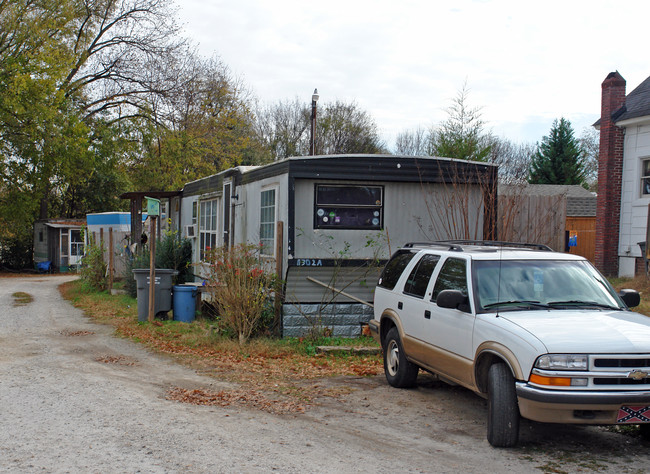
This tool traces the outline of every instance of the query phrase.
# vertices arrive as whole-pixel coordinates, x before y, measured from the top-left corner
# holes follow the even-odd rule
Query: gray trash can
[[[177,275],[178,271],[170,269],[155,269],[154,308],[154,313],[156,316],[165,314],[172,309],[172,282],[173,276]],[[149,281],[150,269],[132,269],[136,281],[137,289],[138,321],[143,322],[148,320],[149,304]]]

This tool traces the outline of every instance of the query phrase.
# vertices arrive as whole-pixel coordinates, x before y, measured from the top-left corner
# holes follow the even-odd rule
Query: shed
[[[496,222],[496,165],[440,158],[385,155],[334,155],[290,158],[259,167],[238,167],[186,184],[182,192],[178,226],[183,229],[183,235],[193,239],[194,263],[201,264],[208,248],[245,242],[260,244],[264,255],[276,261],[285,284],[282,325],[284,336],[302,336],[313,327],[329,327],[334,335],[351,336],[359,333],[361,323],[367,322],[373,313],[370,304],[381,264],[400,246],[410,241],[452,238],[494,238]]]
[[[84,219],[72,219],[61,218],[53,219],[37,220],[34,225],[34,264],[50,261],[52,267],[62,272],[68,271],[71,267],[75,267],[79,264],[84,251],[84,244],[82,236],[82,228],[86,222]]]

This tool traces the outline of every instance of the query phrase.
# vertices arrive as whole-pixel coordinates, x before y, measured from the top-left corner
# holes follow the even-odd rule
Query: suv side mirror
[[[436,303],[439,307],[453,309],[458,309],[462,311],[468,311],[469,307],[469,298],[460,291],[458,290],[442,290],[438,295],[436,299]]]
[[[630,308],[637,307],[640,303],[640,294],[636,290],[630,289],[622,289],[619,293],[619,295],[625,304]]]

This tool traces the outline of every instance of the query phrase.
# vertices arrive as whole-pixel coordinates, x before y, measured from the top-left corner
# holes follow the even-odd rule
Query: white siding
[[[182,199],[180,206],[180,229],[182,237],[186,237],[185,232],[186,226],[193,224],[192,219],[193,203],[198,202],[199,196],[190,196]],[[191,238],[192,246],[193,263],[197,263],[199,258],[198,245],[198,237]],[[198,221],[197,222],[195,235],[198,236]]]
[[[634,270],[633,260],[629,257],[640,257],[641,255],[638,243],[646,238],[648,207],[650,203],[650,197],[641,197],[641,185],[642,159],[650,157],[650,116],[647,122],[628,126],[625,131],[624,154],[621,203],[619,247],[619,276],[633,276]]]
[[[345,243],[349,244],[349,249],[344,257],[358,259],[380,258],[385,259],[406,242],[435,240],[464,237],[460,235],[451,235],[448,231],[450,219],[437,215],[441,206],[446,200],[440,197],[451,192],[451,186],[440,185],[423,187],[417,183],[368,182],[358,183],[347,181],[327,181],[326,184],[349,184],[384,185],[384,230],[314,229],[314,185],[324,181],[306,180],[296,180],[296,199],[295,222],[296,233],[295,258],[337,258]],[[477,186],[467,190],[471,208],[469,218],[470,238],[480,240],[483,236],[483,209],[480,190]],[[382,252],[376,256],[377,245],[382,247]],[[367,245],[369,240],[375,241],[376,245]],[[387,238],[390,242],[390,249],[387,243]]]
[[[234,193],[238,195],[239,199],[233,201],[235,208],[235,243],[260,244],[260,216],[261,196],[262,190],[276,188],[276,220],[284,223],[284,233],[283,246],[286,255],[287,241],[288,207],[288,176],[285,174],[245,184],[237,187]]]

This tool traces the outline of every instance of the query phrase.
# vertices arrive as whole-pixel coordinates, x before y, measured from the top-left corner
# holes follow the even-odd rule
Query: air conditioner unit
[[[196,224],[191,224],[193,225],[186,225],[185,228],[185,236],[189,238],[196,238],[196,233],[197,229],[196,228]]]

